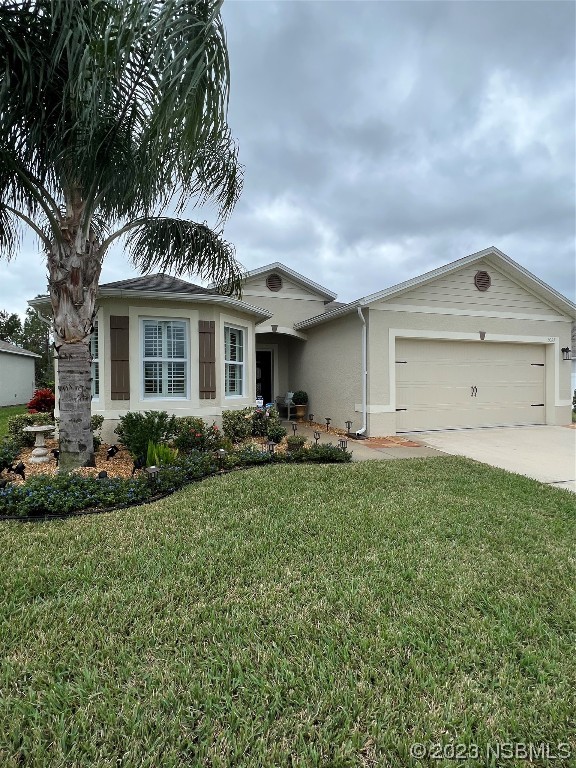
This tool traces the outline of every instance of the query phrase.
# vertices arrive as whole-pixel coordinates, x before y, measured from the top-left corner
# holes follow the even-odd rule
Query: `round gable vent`
[[[266,279],[266,285],[269,290],[273,292],[277,292],[281,290],[282,286],[282,280],[281,276],[276,273],[271,273],[273,274],[268,275]]]
[[[474,279],[474,283],[477,289],[482,292],[486,291],[490,288],[491,284],[491,279],[489,273],[485,271],[481,270],[475,273]]]

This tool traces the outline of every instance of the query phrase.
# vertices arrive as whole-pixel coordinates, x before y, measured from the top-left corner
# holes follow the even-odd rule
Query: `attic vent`
[[[474,279],[474,283],[476,287],[479,291],[484,292],[488,290],[491,285],[491,279],[489,273],[481,270],[475,273]]]
[[[282,280],[281,276],[276,273],[271,273],[266,279],[266,285],[269,290],[273,292],[277,292],[281,290],[282,286]]]

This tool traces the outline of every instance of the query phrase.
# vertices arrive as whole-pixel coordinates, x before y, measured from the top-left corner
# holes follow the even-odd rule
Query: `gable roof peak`
[[[244,277],[244,281],[260,276],[267,273],[277,272],[287,277],[318,294],[328,301],[336,300],[337,294],[333,292],[283,264],[277,261],[247,272]]]

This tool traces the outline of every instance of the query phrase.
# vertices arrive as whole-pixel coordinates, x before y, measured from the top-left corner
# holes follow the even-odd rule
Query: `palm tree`
[[[93,327],[98,282],[104,257],[112,242],[123,235],[134,266],[143,273],[158,269],[179,275],[193,271],[220,284],[230,293],[239,293],[241,271],[232,246],[223,240],[221,230],[241,191],[242,173],[226,120],[229,79],[228,55],[220,13],[222,0],[3,0],[0,6],[0,54],[4,63],[0,75],[0,255],[10,260],[17,250],[21,225],[33,229],[46,253],[59,373],[60,465],[63,471],[94,463],[90,425],[90,364],[89,337]],[[197,204],[211,203],[217,211],[217,227],[178,218],[190,199]]]

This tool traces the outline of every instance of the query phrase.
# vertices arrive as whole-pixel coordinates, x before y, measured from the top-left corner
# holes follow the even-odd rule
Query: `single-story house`
[[[97,330],[93,338],[93,411],[103,415],[111,427],[126,411],[156,409],[218,421],[224,410],[253,404],[259,395],[268,403],[285,392],[301,389],[309,392],[309,410],[319,422],[330,416],[333,426],[344,426],[346,419],[353,422],[352,431],[372,436],[424,430],[518,424],[569,424],[571,418],[570,363],[563,360],[563,348],[571,345],[571,331],[576,305],[495,248],[488,248],[405,282],[345,304],[338,303],[334,293],[277,261],[247,273],[241,300],[219,295],[214,287],[205,288],[162,274],[100,285]],[[31,305],[42,310],[46,297],[31,300]]]
[[[34,360],[41,356],[8,342],[0,340],[0,407],[4,406],[26,404],[32,398],[35,384],[35,367]]]

